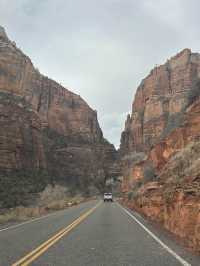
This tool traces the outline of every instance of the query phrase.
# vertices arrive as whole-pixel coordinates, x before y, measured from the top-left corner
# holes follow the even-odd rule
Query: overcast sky
[[[84,98],[92,108],[98,111],[98,117],[105,136],[108,140],[118,146],[126,115],[131,111],[131,106],[136,89],[140,82],[156,64],[161,64],[184,48],[189,47],[195,52],[200,52],[200,19],[199,12],[200,0],[88,0],[0,0],[0,23],[6,30],[9,36],[31,59],[40,72],[59,82]]]

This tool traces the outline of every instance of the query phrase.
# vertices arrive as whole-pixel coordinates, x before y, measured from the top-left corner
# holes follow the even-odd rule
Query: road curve
[[[188,265],[200,266],[200,258],[189,253],[184,249],[178,246],[162,232],[154,228],[140,216],[123,208],[117,203],[106,203],[95,201],[91,201],[68,209],[63,211],[59,211],[46,217],[6,229],[0,230],[0,266],[14,265],[19,266],[31,265],[38,266],[67,266],[91,266],[95,265],[100,266],[163,266]]]

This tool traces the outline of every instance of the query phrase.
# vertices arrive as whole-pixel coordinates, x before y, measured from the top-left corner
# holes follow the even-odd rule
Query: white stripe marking
[[[66,209],[64,210],[53,213],[40,217],[29,220],[15,225],[11,226],[1,229],[0,228],[0,232],[5,231],[7,230],[16,228],[21,226],[27,224],[40,220],[47,218],[50,216],[54,216],[55,215],[59,213],[57,212],[62,212],[68,210]]]
[[[165,244],[155,235],[146,227],[133,215],[127,210],[119,204],[117,205],[124,210],[131,218],[135,220],[135,222],[139,224],[153,239],[157,242],[166,250],[179,261],[182,265],[187,266],[191,266],[191,264],[190,264],[177,254],[170,248]]]
[[[65,208],[67,209],[57,211],[53,213],[46,215],[45,215],[41,217],[35,218],[21,223],[11,226],[1,229],[0,228],[0,232],[5,231],[10,229],[14,229],[16,228],[24,225],[27,224],[40,220],[47,218],[51,216],[58,215],[56,214],[64,212],[68,210],[68,208]],[[75,205],[74,207],[76,207]]]

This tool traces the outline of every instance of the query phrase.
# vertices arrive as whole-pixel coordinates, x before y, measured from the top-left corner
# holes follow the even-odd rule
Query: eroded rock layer
[[[187,102],[188,93],[198,80],[200,76],[200,55],[192,53],[189,49],[185,49],[174,57],[169,60],[163,65],[154,68],[151,72],[141,83],[137,90],[132,107],[132,115],[128,115],[124,132],[122,133],[121,146],[121,152],[127,153],[130,151],[146,151],[160,138],[168,134],[168,132],[173,125],[174,124],[179,122],[179,114],[182,110]]]
[[[136,93],[131,116],[129,115],[126,123],[125,130],[122,135],[121,150],[121,161],[123,172],[123,177],[122,190],[124,194],[124,203],[142,213],[151,219],[159,222],[185,242],[190,247],[200,253],[200,155],[200,86],[199,80],[200,74],[200,55],[191,53],[187,48],[176,56],[167,61],[167,63],[154,69],[147,78],[143,80]]]
[[[24,178],[30,173],[36,172],[41,170],[46,172],[44,186],[49,182],[54,183],[61,182],[70,187],[74,191],[81,190],[87,193],[93,190],[102,188],[106,178],[109,174],[109,167],[116,155],[115,147],[107,142],[104,138],[97,119],[97,115],[80,96],[73,93],[56,82],[41,74],[33,65],[30,59],[17,48],[15,43],[10,41],[7,36],[4,29],[0,26],[0,160],[1,182],[0,195],[4,195],[0,199],[3,205],[5,194],[5,190],[11,189],[10,178],[20,175]],[[33,193],[39,190],[32,189]]]

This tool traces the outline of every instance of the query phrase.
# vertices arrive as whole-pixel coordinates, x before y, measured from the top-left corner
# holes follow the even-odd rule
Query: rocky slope
[[[200,143],[200,129],[199,125],[200,119],[200,84],[199,80],[200,74],[200,55],[192,53],[189,49],[185,49],[166,63],[152,70],[148,77],[143,80],[136,93],[135,99],[133,103],[132,114],[128,116],[125,127],[121,140],[121,161],[123,172],[123,177],[122,190],[124,194],[124,203],[137,210],[147,216],[151,219],[159,222],[185,242],[188,246],[200,252],[200,165],[199,161]]]
[[[17,205],[23,203],[30,196],[42,190],[49,183],[63,183],[68,186],[74,192],[77,190],[87,193],[103,187],[106,178],[109,174],[109,168],[115,158],[116,154],[114,147],[104,139],[103,135],[98,123],[96,111],[92,110],[88,105],[80,96],[73,93],[56,82],[41,74],[33,65],[30,59],[17,47],[15,43],[9,40],[4,29],[0,26],[0,207]],[[13,197],[7,197],[10,192]]]

